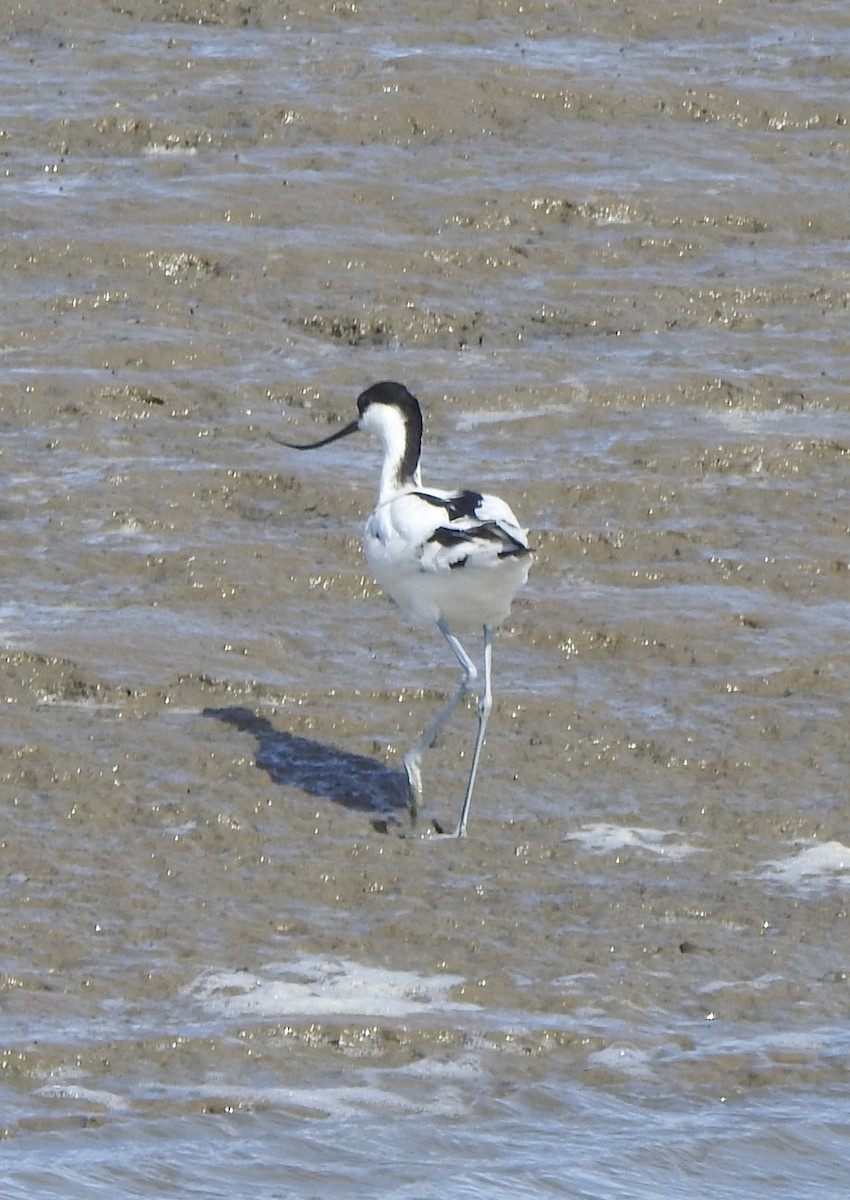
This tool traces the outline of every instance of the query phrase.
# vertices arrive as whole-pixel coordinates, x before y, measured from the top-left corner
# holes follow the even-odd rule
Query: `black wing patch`
[[[475,518],[478,507],[482,502],[483,498],[481,493],[466,489],[454,495],[444,498],[425,492],[415,491],[413,495],[436,507],[444,507],[451,521],[467,518],[471,519]]]
[[[530,552],[520,541],[508,533],[497,522],[483,522],[469,529],[452,528],[443,526],[437,528],[427,540],[449,548],[477,541],[489,541],[500,543],[504,548],[497,553],[499,558],[524,555]],[[465,558],[451,564],[452,567],[465,565]]]

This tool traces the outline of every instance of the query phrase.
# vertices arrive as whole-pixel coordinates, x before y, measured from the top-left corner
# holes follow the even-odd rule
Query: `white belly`
[[[400,555],[394,555],[387,545],[367,536],[365,546],[367,560],[378,583],[407,614],[418,620],[435,624],[440,618],[451,627],[496,625],[508,616],[514,596],[527,580],[531,560],[530,556],[508,557],[481,564],[471,564],[438,570],[427,570]]]

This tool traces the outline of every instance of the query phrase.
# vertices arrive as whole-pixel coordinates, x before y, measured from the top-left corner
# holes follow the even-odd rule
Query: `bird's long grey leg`
[[[412,820],[415,820],[422,800],[421,762],[424,754],[431,746],[477,678],[478,673],[474,663],[469,657],[460,642],[441,618],[438,626],[458,660],[463,671],[463,677],[455,694],[439,712],[434,720],[419,740],[405,756],[403,761],[409,784],[409,806]]]
[[[478,705],[478,728],[467,787],[458,824],[455,831],[455,837],[466,837],[469,810],[477,771],[482,748],[484,743],[486,727],[492,706],[491,673],[492,645],[492,628],[485,625],[483,630],[484,642],[484,689]]]

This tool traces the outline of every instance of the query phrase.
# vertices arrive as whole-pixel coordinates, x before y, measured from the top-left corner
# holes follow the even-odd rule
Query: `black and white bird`
[[[447,491],[422,487],[420,465],[423,425],[419,403],[404,385],[394,382],[380,382],[365,390],[357,400],[359,418],[328,437],[311,444],[284,443],[297,450],[320,448],[360,430],[376,435],[382,444],[383,458],[377,504],[365,525],[364,544],[366,559],[378,583],[408,615],[418,620],[436,623],[457,658],[463,673],[459,688],[403,760],[409,784],[409,808],[414,820],[422,802],[421,760],[478,677],[478,669],[454,633],[453,627],[475,625],[483,628],[483,687],[478,705],[478,727],[467,786],[457,827],[449,836],[466,837],[471,799],[492,702],[491,679],[492,628],[508,616],[514,596],[526,581],[532,559],[526,530],[520,526],[510,507],[500,498],[471,490]]]

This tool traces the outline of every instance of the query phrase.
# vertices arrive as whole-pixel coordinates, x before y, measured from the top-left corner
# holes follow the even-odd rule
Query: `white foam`
[[[774,426],[788,419],[789,415],[797,415],[792,413],[784,406],[771,409],[753,409],[742,407],[729,408],[713,414],[720,424],[730,431],[739,434],[756,434],[762,431],[766,425]]]
[[[702,985],[701,991],[705,994],[712,994],[727,990],[738,991],[759,991],[766,990],[780,984],[784,984],[786,977],[779,973],[765,973],[757,977],[743,980],[720,980],[710,981]]]
[[[128,1101],[117,1094],[100,1089],[89,1088],[69,1083],[65,1084],[53,1083],[37,1089],[37,1095],[66,1100],[92,1106],[110,1111],[120,1111],[128,1108]]]
[[[850,848],[839,841],[831,841],[823,843],[813,843],[788,858],[768,861],[764,865],[767,869],[762,873],[761,878],[780,878],[786,882],[798,884],[809,881],[825,880],[837,877],[841,883],[850,883]]]
[[[402,1069],[405,1077],[441,1082],[449,1080],[462,1082],[477,1078],[482,1074],[480,1060],[476,1054],[462,1054],[458,1059],[448,1060],[425,1057],[415,1060]]]
[[[415,1097],[409,1096],[410,1088],[405,1081],[407,1071],[382,1076],[382,1083],[399,1084],[401,1091],[371,1081],[372,1073],[368,1071],[353,1085],[323,1086],[248,1088],[241,1086],[206,1084],[203,1089],[204,1098],[215,1098],[232,1106],[250,1110],[258,1107],[294,1110],[300,1115],[311,1113],[317,1117],[337,1117],[362,1116],[365,1111],[393,1116],[414,1116],[426,1113],[432,1117],[460,1118],[468,1114],[468,1100],[449,1087],[437,1088],[433,1093],[420,1089]]]
[[[467,411],[457,416],[456,425],[458,432],[467,432],[478,427],[490,425],[503,425],[507,423],[529,420],[544,416],[554,415],[561,416],[566,412],[566,406],[561,404],[547,403],[533,407],[492,410]]]
[[[213,969],[204,972],[187,990],[210,1011],[229,1016],[253,1016],[270,1019],[303,1016],[313,1017],[346,1016],[398,1018],[431,1012],[475,1010],[478,1006],[449,1000],[451,988],[463,982],[463,977],[448,975],[423,976],[416,973],[369,967],[352,961],[318,957],[301,957],[291,963],[270,965],[260,975],[241,970]]]
[[[615,1072],[633,1078],[649,1078],[654,1074],[651,1064],[651,1057],[649,1053],[627,1044],[617,1043],[589,1054],[587,1060],[588,1066]]]
[[[143,147],[142,153],[148,156],[191,157],[197,155],[197,148],[193,146],[184,146],[177,143],[167,142],[161,143],[151,143]]]
[[[587,850],[594,853],[614,853],[627,849],[636,849],[646,851],[675,861],[692,854],[701,852],[697,848],[682,842],[677,844],[670,840],[678,837],[677,833],[640,827],[618,826],[608,823],[597,823],[585,826],[575,833],[568,835],[567,840],[576,840]]]

